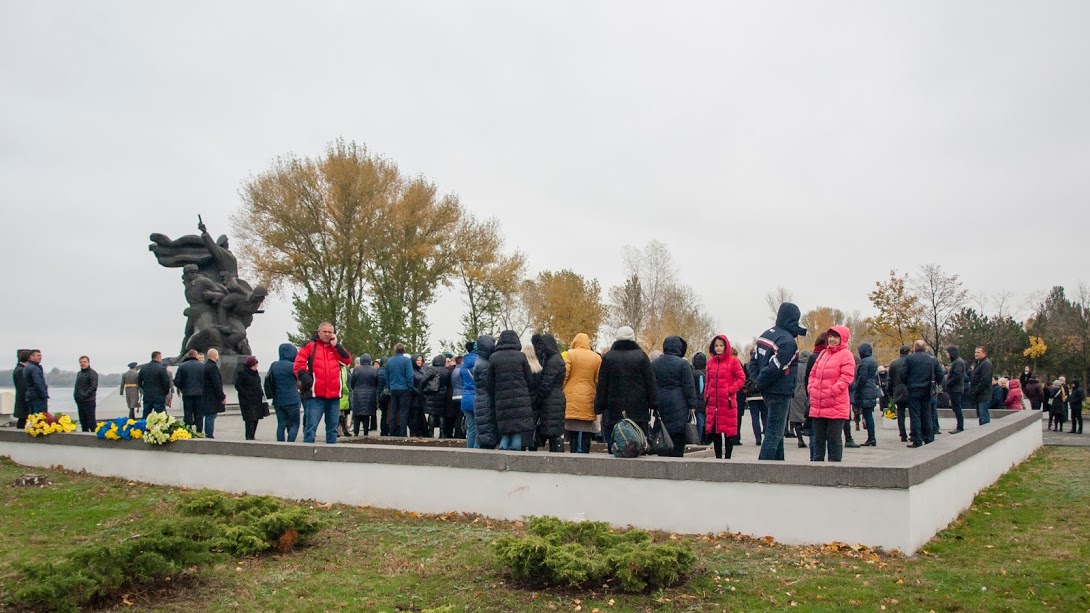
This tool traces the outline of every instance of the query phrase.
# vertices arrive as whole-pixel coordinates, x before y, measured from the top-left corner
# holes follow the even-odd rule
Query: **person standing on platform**
[[[206,438],[214,438],[215,420],[219,413],[225,412],[225,396],[222,379],[218,364],[219,354],[218,350],[211,348],[206,351],[206,358],[202,365],[202,376],[201,411],[197,419],[203,419],[204,425],[204,434]]]
[[[82,432],[94,432],[96,428],[96,416],[98,381],[98,373],[91,368],[89,358],[82,355],[79,359],[80,370],[77,374],[74,386],[74,399],[76,403]]]
[[[950,360],[950,369],[946,377],[944,387],[950,399],[951,408],[956,420],[956,428],[948,432],[951,434],[959,433],[964,430],[963,406],[962,402],[965,385],[966,364],[964,359],[960,357],[958,348],[952,344],[945,349]]]
[[[26,385],[26,395],[27,415],[48,412],[48,388],[41,365],[42,355],[41,350],[31,349],[28,361],[23,371],[23,375]]]
[[[909,448],[917,448],[934,441],[934,425],[930,411],[930,402],[933,383],[941,381],[943,376],[942,369],[937,360],[926,352],[927,346],[924,340],[916,340],[913,344],[913,352],[906,357],[900,377],[902,382],[907,387],[908,407],[911,427]]]
[[[137,362],[131,362],[127,365],[129,370],[123,373],[119,393],[124,396],[129,413],[129,419],[136,419],[136,411],[141,408],[141,394],[138,382],[139,374],[137,370],[138,365]]]
[[[990,416],[989,407],[992,395],[992,381],[994,374],[994,368],[987,356],[987,352],[985,346],[977,346],[974,355],[976,362],[971,374],[970,385],[970,392],[978,414],[978,422],[980,426],[990,423]]]
[[[740,441],[740,423],[738,419],[738,393],[744,386],[746,377],[739,361],[731,352],[732,347],[726,335],[717,335],[709,345],[709,358],[706,369],[706,384],[703,392],[705,417],[705,435],[712,440],[716,458],[731,459],[734,446]]]
[[[336,444],[342,391],[341,366],[351,364],[351,355],[339,342],[331,322],[322,322],[311,341],[304,345],[297,354],[293,368],[301,386],[306,417],[304,424],[304,442],[314,443],[319,420],[325,419],[326,444]]]
[[[857,372],[855,361],[849,348],[850,330],[845,326],[833,326],[826,333],[826,347],[818,356],[809,376],[808,389],[814,439],[811,460],[818,462],[842,462],[844,426],[851,416],[851,388]]]
[[[173,379],[174,384],[182,400],[183,414],[183,422],[188,426],[193,426],[198,433],[203,433],[203,420],[197,418],[200,408],[203,386],[203,365],[198,358],[197,350],[189,350],[184,359],[177,369]]]
[[[372,365],[372,360],[369,354],[363,354],[358,361],[358,365],[354,367],[349,377],[350,403],[352,415],[352,427],[354,436],[360,436],[360,430],[362,425],[364,437],[368,436],[372,427],[372,420],[376,413],[377,403],[379,392],[379,370]]]
[[[802,313],[794,303],[784,302],[778,309],[775,325],[761,334],[756,343],[753,356],[747,368],[747,378],[752,378],[766,405],[767,414],[762,445],[758,460],[784,461],[784,438],[791,402],[795,389],[799,355],[796,338],[805,335],[807,331],[799,322]]]
[[[166,403],[166,397],[172,385],[170,378],[161,362],[161,352],[155,350],[151,355],[151,361],[141,367],[138,374],[138,383],[143,396],[143,418],[147,418],[153,411],[161,412],[165,411]]]
[[[413,400],[414,386],[414,377],[412,360],[405,355],[406,347],[401,342],[395,346],[395,353],[387,362],[385,368],[385,383],[390,394],[390,399],[387,418],[389,422],[389,432],[391,436],[400,437],[407,436],[410,409]]]
[[[602,357],[591,349],[589,336],[581,332],[574,337],[568,351],[563,354],[566,368],[563,389],[566,405],[564,422],[569,442],[569,450],[573,453],[589,453],[593,436],[599,429],[594,409],[595,395]]]
[[[658,397],[654,372],[648,356],[636,342],[634,330],[628,326],[622,326],[617,330],[612,348],[604,356],[601,364],[595,398],[595,412],[602,416],[603,435],[612,452],[612,433],[614,425],[626,417],[639,425],[646,437],[650,432],[649,425],[651,414],[658,410]]]
[[[14,416],[17,421],[17,428],[21,430],[25,428],[26,422],[29,414],[26,399],[27,387],[24,372],[30,356],[30,350],[19,350],[17,356],[17,364],[12,374],[13,384],[15,388],[15,397]]]
[[[300,428],[300,411],[301,399],[293,368],[298,349],[290,343],[282,343],[278,349],[278,360],[271,365],[267,373],[264,384],[266,395],[273,405],[277,419],[276,441],[281,442],[295,442]]]
[[[247,356],[243,368],[237,371],[234,386],[236,390],[241,415],[245,425],[245,440],[256,440],[256,429],[260,420],[265,416],[262,404],[264,400],[260,375],[257,370],[258,362],[256,356]]]

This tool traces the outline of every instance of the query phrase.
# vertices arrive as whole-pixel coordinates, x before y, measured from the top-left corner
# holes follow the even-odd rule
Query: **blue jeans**
[[[515,433],[502,436],[497,449],[504,450],[521,450],[522,446],[522,433]]]
[[[754,399],[747,402],[749,408],[753,431],[757,445],[762,445],[762,435],[768,426],[768,408],[765,400],[760,400]]]
[[[952,410],[956,419],[956,430],[960,431],[964,429],[964,419],[962,407],[962,392],[949,392]]]
[[[990,400],[986,400],[977,403],[978,421],[980,426],[989,423],[990,423],[990,409],[989,411]]]
[[[702,440],[701,442],[706,439],[705,431],[706,417],[706,413],[702,410],[698,410],[696,413],[697,430]]]
[[[466,444],[467,448],[477,448],[476,437],[477,439],[477,430],[474,411],[470,410],[471,411],[462,411],[466,422]]]
[[[214,431],[217,414],[215,413],[203,415],[204,427],[204,434],[205,438],[214,438]]]
[[[325,443],[334,445],[337,441],[337,429],[339,424],[340,408],[340,398],[311,398],[304,401],[304,409],[306,413],[306,420],[304,430],[304,443],[314,443],[318,424],[324,416],[325,422]]]
[[[297,437],[300,425],[300,405],[291,405],[289,406],[274,406],[277,419],[276,440],[280,442],[295,442]]]
[[[764,404],[767,412],[767,416],[765,421],[764,436],[758,460],[784,460],[784,437],[788,415],[790,408],[791,396],[765,395]]]
[[[874,409],[862,409],[862,415],[867,431],[869,440],[875,440],[875,432]]]
[[[165,411],[165,398],[157,399],[150,399],[145,395],[143,405],[143,418],[145,419],[150,415],[152,411],[163,412]]]

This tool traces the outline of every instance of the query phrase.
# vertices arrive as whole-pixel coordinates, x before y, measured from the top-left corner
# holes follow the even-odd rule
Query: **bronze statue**
[[[210,348],[217,348],[222,355],[250,355],[251,351],[245,332],[252,323],[254,314],[264,312],[260,307],[267,295],[267,290],[261,286],[251,287],[249,283],[239,278],[237,260],[231,252],[225,234],[214,241],[198,215],[200,235],[186,235],[173,240],[162,234],[151,234],[149,248],[163,267],[183,268],[182,280],[186,299],[189,305],[183,312],[187,318],[180,356],[192,349],[203,352]]]

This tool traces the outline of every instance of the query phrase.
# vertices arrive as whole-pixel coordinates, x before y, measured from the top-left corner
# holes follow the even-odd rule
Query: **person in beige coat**
[[[594,409],[595,397],[602,357],[591,349],[589,336],[584,333],[579,333],[573,339],[569,349],[564,355],[566,369],[563,388],[564,395],[567,400],[564,425],[569,443],[569,448],[572,453],[589,453],[591,440],[600,427]]]

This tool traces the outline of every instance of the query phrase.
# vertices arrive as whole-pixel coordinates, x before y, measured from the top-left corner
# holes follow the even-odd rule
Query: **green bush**
[[[506,536],[496,539],[492,544],[501,564],[508,569],[515,580],[538,584],[580,587],[612,581],[624,592],[639,592],[678,584],[692,567],[695,557],[687,545],[671,544],[659,545],[652,542],[648,533],[639,530],[615,531],[603,522],[566,522],[553,517],[533,517],[528,520],[527,529],[529,535],[521,537]]]
[[[233,499],[220,492],[212,490],[200,490],[187,495],[178,508],[184,514],[213,521],[220,526],[219,531],[208,540],[214,549],[240,556],[259,554],[276,546],[280,538],[291,530],[295,531],[299,540],[318,532],[319,524],[307,510],[297,507],[283,508],[279,500],[269,496],[247,496]]]

